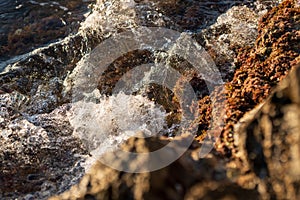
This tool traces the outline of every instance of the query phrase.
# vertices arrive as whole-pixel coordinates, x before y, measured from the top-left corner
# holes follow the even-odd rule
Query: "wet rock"
[[[236,68],[236,57],[244,48],[251,48],[254,44],[257,36],[258,22],[261,17],[269,10],[273,7],[279,4],[279,1],[274,0],[272,1],[264,1],[244,2],[236,4],[217,17],[212,25],[201,30],[195,34],[195,38],[199,44],[201,44],[208,52],[213,59],[221,73],[223,81],[227,82],[232,80],[233,74]]]
[[[238,54],[241,48],[250,47],[254,45],[255,40],[257,36],[257,27],[259,19],[262,14],[246,6],[234,6],[225,13],[219,16],[214,24],[208,28],[200,32],[196,37],[197,41],[205,47],[212,57],[216,63],[222,74],[223,81],[228,81],[232,78],[235,68],[234,64],[234,60]]]
[[[172,2],[142,1],[137,2],[131,1],[114,1],[110,0],[105,3],[101,1],[93,6],[93,11],[80,26],[79,33],[68,37],[59,42],[50,45],[44,48],[37,49],[31,53],[20,57],[16,57],[0,64],[0,69],[4,71],[0,75],[0,85],[11,90],[18,91],[29,98],[28,107],[24,107],[24,111],[33,114],[37,112],[41,113],[50,112],[58,106],[71,101],[70,94],[64,86],[64,82],[69,73],[71,73],[80,59],[103,40],[118,32],[127,30],[134,27],[141,26],[156,26],[171,27],[179,31],[181,30],[180,26],[175,26],[176,22],[184,12],[179,12],[179,10],[185,9],[185,4],[187,3],[191,9],[194,7],[200,10],[194,12],[199,13],[211,11],[211,3],[206,2],[178,2],[178,13],[173,15],[168,9]],[[145,62],[153,61],[154,57],[148,52],[144,52],[143,54],[132,57],[126,55],[118,61],[120,69],[127,65],[126,60],[133,59],[137,61],[130,64],[132,67],[140,61]],[[222,4],[217,3],[215,9],[221,8],[216,15],[208,15],[214,19],[233,5],[246,2],[230,2]],[[205,91],[200,96],[205,96],[207,92],[203,83],[198,77],[194,77],[192,84],[196,91]],[[183,61],[177,58],[171,62],[175,64]],[[154,19],[146,17],[150,14],[155,15]],[[201,20],[196,23],[199,28],[203,26],[197,23],[205,22]],[[113,71],[107,74],[116,75]],[[105,78],[103,83],[109,84]],[[228,69],[224,69],[226,74]],[[116,62],[111,65],[116,65]],[[189,65],[185,63],[182,65]]]
[[[21,94],[14,93],[2,95],[0,99],[0,126],[1,130],[0,141],[0,158],[1,162],[0,169],[0,198],[18,198],[25,197],[25,195],[31,193],[33,198],[44,199],[48,197],[53,193],[62,192],[68,189],[70,183],[75,184],[83,174],[85,170],[78,164],[84,160],[79,154],[85,155],[86,153],[81,146],[81,142],[72,135],[72,130],[67,119],[66,114],[68,106],[61,107],[49,114],[30,116],[24,116],[18,109],[18,103],[24,103],[25,99]]]
[[[275,199],[297,199],[300,197],[299,188],[300,172],[299,168],[300,160],[300,128],[299,124],[300,114],[300,65],[292,70],[287,78],[280,83],[264,103],[250,113],[245,115],[236,126],[236,144],[239,148],[238,156],[242,159],[247,167],[254,172],[266,189],[263,193],[270,198]]]
[[[237,199],[242,196],[247,199],[299,199],[299,179],[300,173],[298,169],[299,161],[300,128],[298,123],[300,118],[300,66],[294,68],[290,75],[279,84],[266,101],[245,115],[235,127],[235,140],[239,150],[234,159],[229,161],[221,157],[214,151],[203,159],[198,159],[200,144],[193,143],[185,154],[178,160],[166,167],[157,171],[145,173],[125,173],[110,168],[100,162],[96,163],[84,177],[79,184],[71,188],[71,190],[51,199],[82,199],[86,198],[99,199],[120,199],[124,198],[133,199],[213,199],[222,199],[226,198]],[[169,141],[162,138],[131,138],[122,146],[123,150],[140,153],[151,152],[165,145]],[[178,140],[184,140],[184,137],[179,137]]]
[[[231,8],[235,6],[242,5],[246,5],[250,7],[255,7],[257,12],[258,12],[276,5],[277,1],[268,1],[268,3],[263,1],[262,2],[246,1],[241,0],[239,1],[215,1],[217,0],[209,1],[206,0],[194,1],[166,0],[167,1],[152,0],[153,4],[152,8],[157,8],[156,10],[158,11],[168,19],[172,22],[172,26],[175,27],[180,28],[181,31],[186,31],[197,32],[210,26],[215,23],[220,15],[226,12]],[[160,18],[155,15],[151,15],[147,18]],[[138,1],[142,4],[148,1]],[[257,8],[260,6],[262,8]]]
[[[74,128],[70,125],[67,114],[71,100],[72,81],[68,82],[80,59],[100,43],[116,33],[128,30],[139,25],[168,27],[177,30],[188,30],[197,33],[198,29],[205,27],[230,7],[237,1],[226,1],[218,11],[218,6],[214,7],[213,15],[206,15],[211,10],[212,2],[202,1],[118,1],[107,0],[98,2],[94,7],[94,12],[82,23],[78,33],[67,37],[63,40],[35,50],[29,54],[14,58],[0,64],[0,99],[1,109],[0,116],[1,140],[0,144],[1,174],[1,198],[35,198],[42,199],[64,191],[77,182],[84,172],[81,165],[83,155],[89,154],[81,145],[81,141],[72,135]],[[215,194],[219,198],[228,196],[227,191],[234,197],[242,191],[249,195],[250,200],[258,196],[257,192],[251,188],[242,188],[228,179],[223,166],[224,161],[212,153],[211,158],[199,160],[191,158],[194,153],[190,152],[185,156],[163,170],[146,174],[129,174],[110,169],[99,163],[94,167],[92,172],[83,179],[77,192],[85,198],[92,198],[96,196],[117,198],[123,194],[129,198],[168,198],[173,199],[186,197],[193,199],[197,196],[208,197]],[[135,64],[152,61],[159,58],[154,56],[155,52],[145,52],[137,51],[124,55],[111,65],[103,82],[99,82],[98,88],[109,88],[105,91],[108,95],[112,86],[121,75],[116,69],[123,73]],[[33,24],[28,30],[33,27],[42,31],[44,26],[55,29],[63,26],[56,17],[46,17],[43,24]],[[179,58],[173,58],[172,63],[175,69],[189,69],[188,63]],[[24,32],[18,29],[11,37],[11,44],[21,33],[22,41],[33,36],[31,32]],[[178,110],[178,105],[162,95],[157,101],[163,102],[168,99],[167,103],[173,106],[170,111]],[[168,94],[169,91],[153,86],[149,93],[154,96],[158,93]],[[103,188],[93,181],[100,181],[102,175],[108,179]],[[193,86],[201,91],[203,84],[198,79],[194,79]],[[154,143],[165,143],[160,139],[154,138],[150,146]],[[199,11],[205,11],[205,21],[197,19],[203,14]],[[210,112],[209,106],[205,106],[202,112]],[[208,127],[209,115],[203,119]],[[138,140],[147,146],[145,140]],[[206,96],[205,90],[200,96]],[[245,8],[252,17],[252,12]],[[128,62],[131,58],[135,62]],[[98,169],[106,171],[100,173]],[[20,46],[11,46],[18,49]],[[90,194],[85,193],[86,188]],[[66,193],[67,197],[72,193]],[[181,66],[178,61],[183,62]]]

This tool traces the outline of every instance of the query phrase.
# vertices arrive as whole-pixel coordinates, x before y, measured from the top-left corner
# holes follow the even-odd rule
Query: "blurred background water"
[[[58,0],[54,1],[48,0],[0,0],[0,62],[8,59],[13,56],[22,54],[53,41],[63,38],[69,34],[76,32],[80,23],[84,18],[84,14],[89,11],[88,6],[94,0]]]
[[[48,0],[0,0],[0,69],[6,65],[5,61],[17,55],[22,55],[56,40],[64,38],[69,34],[77,32],[80,22],[84,20],[84,14],[91,10],[88,5],[97,1],[95,0],[58,0],[54,1]],[[171,19],[172,23],[177,25],[182,28],[182,31],[191,31],[200,30],[214,23],[219,15],[225,12],[234,5],[251,5],[256,0],[230,0],[226,1],[212,0],[185,1],[175,0],[152,0],[150,4],[148,0],[136,0],[137,6],[136,10],[141,9],[140,13],[144,16],[148,16],[148,12],[152,13],[148,17],[155,17],[155,10],[148,10],[149,5],[156,7],[167,17]],[[265,0],[264,5],[274,0]],[[145,24],[141,23],[141,25],[151,26],[151,24]],[[99,4],[103,1],[98,1]]]

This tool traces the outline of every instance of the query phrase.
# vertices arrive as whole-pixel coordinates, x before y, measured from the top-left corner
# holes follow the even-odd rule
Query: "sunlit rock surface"
[[[300,157],[299,153],[300,137],[299,117],[300,101],[300,66],[296,66],[292,71],[274,90],[267,100],[245,115],[235,126],[235,142],[239,151],[234,159],[222,159],[221,155],[213,150],[206,158],[198,159],[200,144],[194,142],[182,157],[170,165],[157,171],[146,173],[127,173],[114,170],[98,161],[83,178],[78,185],[74,186],[68,191],[58,196],[52,197],[51,200],[66,199],[153,199],[237,199],[241,198],[248,199],[296,199],[300,198],[299,189],[299,178],[300,174],[299,167]],[[142,153],[151,152],[167,144],[168,140],[164,138],[152,137],[151,139],[137,138],[132,137],[122,146],[123,150]],[[178,140],[184,140],[184,137],[179,137]],[[170,155],[173,149],[169,149]]]
[[[270,11],[261,18],[258,27],[258,35],[253,47],[242,50],[239,53],[236,64],[237,68],[231,81],[227,82],[221,93],[218,89],[215,93],[215,98],[218,100],[226,98],[226,105],[221,108],[225,109],[224,126],[222,131],[220,143],[218,146],[223,153],[230,157],[234,151],[233,137],[235,133],[233,131],[233,126],[246,112],[251,110],[259,103],[265,100],[271,92],[273,87],[287,75],[292,67],[299,63],[299,32],[299,19],[300,13],[299,4],[295,1],[285,1]],[[207,105],[207,99],[203,98],[200,102],[204,107],[200,106],[200,112],[209,116],[211,111]],[[203,123],[208,129],[207,121],[200,119],[200,123],[205,122]],[[214,106],[218,106],[216,103]]]
[[[208,199],[239,198],[242,194],[244,199],[255,199],[259,198],[259,193],[253,189],[244,189],[232,182],[227,178],[225,166],[225,161],[221,159],[214,152],[210,154],[204,159],[197,159],[200,145],[195,142],[182,157],[163,169],[147,173],[126,173],[115,170],[108,167],[99,162],[92,167],[91,171],[86,174],[78,185],[74,186],[69,191],[50,199],[54,200],[63,199],[84,199],[88,198],[95,199],[176,199]],[[144,153],[145,152],[150,152],[167,144],[167,140],[156,137],[146,139],[142,138],[131,138],[124,144],[122,148],[127,151]],[[168,149],[169,153],[172,154],[173,149]],[[183,137],[178,140],[186,139]]]
[[[206,48],[215,61],[217,65],[220,69],[224,80],[230,80],[235,69],[234,60],[238,54],[240,50],[240,48],[244,48],[248,46],[253,46],[257,35],[257,31],[258,21],[261,16],[261,12],[258,13],[250,8],[246,6],[234,6],[225,13],[219,16],[215,24],[204,30],[200,32],[197,36],[198,41],[202,43]]]
[[[235,199],[243,198],[248,199],[299,199],[299,178],[300,174],[299,167],[300,157],[299,153],[300,139],[299,115],[300,103],[300,66],[296,66],[287,78],[280,83],[266,101],[244,116],[235,126],[236,131],[235,140],[239,152],[233,160],[222,159],[216,151],[211,152],[205,159],[198,159],[200,144],[194,142],[182,157],[170,165],[160,170],[147,173],[138,174],[121,172],[110,168],[99,162],[94,165],[91,170],[86,174],[78,185],[74,186],[68,191],[51,199],[55,200],[62,199],[83,199],[87,198],[96,199],[199,199],[222,199],[226,198]],[[122,146],[123,150],[135,152],[151,152],[167,144],[168,140],[162,138],[154,137],[150,139],[131,138]],[[172,153],[172,149],[168,149],[170,154]],[[185,140],[182,136],[179,140]]]
[[[77,122],[72,121],[72,110],[74,106],[72,100],[72,74],[80,64],[80,60],[102,41],[117,33],[141,26],[160,26],[170,28],[179,31],[188,31],[211,55],[220,69],[225,81],[230,80],[233,70],[243,65],[238,61],[233,65],[240,48],[253,47],[257,33],[257,22],[260,17],[277,2],[221,1],[138,1],[126,0],[116,1],[110,0],[100,1],[93,5],[93,11],[80,26],[78,33],[67,37],[60,41],[21,56],[0,63],[0,102],[1,106],[0,119],[0,157],[1,161],[0,192],[0,198],[22,198],[45,199],[51,196],[65,191],[78,182],[85,172],[86,158],[91,158],[89,149],[82,139],[84,135]],[[196,199],[200,197],[214,198],[237,197],[244,196],[254,199],[262,194],[262,190],[255,190],[256,184],[248,186],[238,183],[235,174],[239,167],[237,163],[230,163],[227,170],[224,160],[215,152],[203,160],[199,160],[192,155],[199,153],[192,144],[191,150],[177,161],[168,167],[159,171],[146,174],[126,174],[107,168],[98,162],[91,172],[80,183],[79,195],[86,198],[99,195],[101,197],[121,198],[123,193],[130,198],[144,198]],[[106,73],[110,75],[119,75],[117,70],[129,65],[134,65],[158,59],[162,55],[151,52],[136,51],[125,55],[114,63],[116,67]],[[173,100],[155,99],[155,103],[162,102],[170,108],[169,113],[179,108]],[[110,95],[110,91],[101,90],[101,86],[109,86],[104,88],[109,88],[115,80],[111,79],[107,76],[98,88],[102,93]],[[98,181],[101,175],[112,179],[104,183],[103,189],[93,182],[91,189],[88,182],[92,180]],[[196,76],[190,84],[199,91],[204,90],[203,81]],[[147,94],[168,94],[169,91],[153,86]],[[201,131],[208,127],[200,125],[204,124],[209,125],[209,115],[202,115],[204,121],[199,120]],[[283,30],[298,29],[297,9],[294,14],[293,26]],[[174,58],[172,64],[178,67],[180,61],[189,66],[179,58]],[[153,138],[153,143],[149,143],[150,150],[152,144],[166,142],[158,138]],[[66,192],[62,198],[77,198],[70,192]],[[204,110],[209,112],[209,100],[206,96]],[[168,123],[172,124],[175,119],[171,117]],[[208,91],[204,91],[199,97],[203,97]],[[95,187],[95,191],[84,193]],[[260,25],[265,28],[267,34],[268,26]],[[139,139],[142,144],[149,142]],[[260,24],[270,20],[265,18]],[[96,170],[100,175],[92,175]],[[156,119],[160,122],[162,114]],[[173,179],[174,173],[179,176]],[[102,174],[98,169],[105,170]],[[115,177],[121,176],[120,181]],[[276,30],[275,25],[272,30]]]
[[[300,108],[300,65],[293,69],[289,76],[280,83],[274,90],[267,100],[254,110],[244,116],[235,127],[236,131],[239,134],[235,136],[236,144],[239,148],[238,157],[242,159],[245,167],[249,169],[253,174],[254,172],[257,178],[252,180],[258,182],[262,189],[262,194],[268,198],[277,199],[298,199],[300,196],[299,190],[300,176],[299,163],[300,165],[300,129],[299,122],[300,118],[299,114]]]

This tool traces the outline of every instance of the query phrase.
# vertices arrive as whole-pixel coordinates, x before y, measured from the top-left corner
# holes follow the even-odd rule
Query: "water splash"
[[[140,95],[127,95],[121,92],[119,94],[108,97],[103,97],[99,99],[99,93],[94,91],[89,97],[91,98],[87,101],[85,100],[79,101],[73,104],[70,114],[70,122],[74,129],[74,134],[79,136],[90,151],[92,155],[100,155],[103,153],[116,148],[123,142],[130,137],[135,135],[137,132],[142,131],[149,136],[153,136],[166,126],[165,118],[167,114],[163,108],[156,105],[151,101]]]

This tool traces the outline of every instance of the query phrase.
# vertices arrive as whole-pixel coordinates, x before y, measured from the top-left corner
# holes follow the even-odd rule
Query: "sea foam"
[[[158,134],[166,125],[165,118],[167,114],[165,110],[160,106],[155,105],[155,103],[140,95],[127,95],[121,92],[120,93],[107,97],[100,97],[100,99],[95,98],[92,100],[86,101],[84,100],[73,103],[69,116],[70,122],[74,129],[74,135],[77,135],[83,142],[94,158],[99,156],[108,151],[113,151],[121,144],[130,137],[141,131],[150,137]]]

